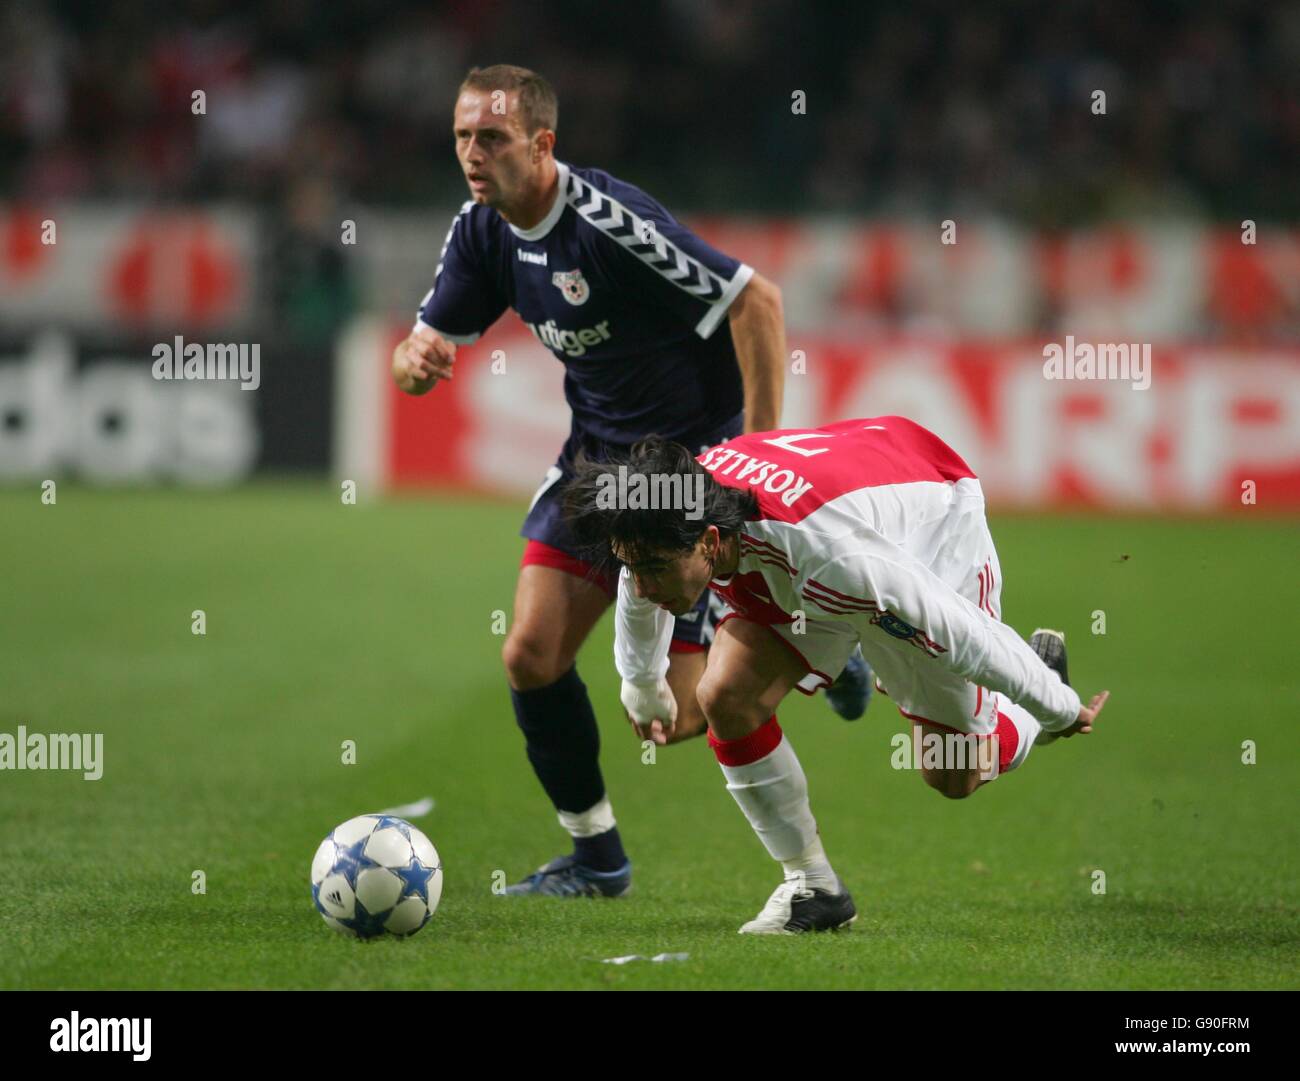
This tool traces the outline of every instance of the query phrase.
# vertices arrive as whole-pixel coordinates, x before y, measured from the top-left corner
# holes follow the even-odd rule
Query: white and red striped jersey
[[[1049,731],[1067,727],[1077,719],[1081,701],[998,614],[986,596],[993,588],[990,566],[996,566],[978,479],[964,461],[935,435],[901,416],[845,420],[817,428],[750,433],[709,449],[697,459],[720,484],[753,490],[760,510],[739,533],[739,564],[733,574],[710,585],[742,618],[772,626],[797,649],[800,624],[837,624],[856,635],[866,657],[888,685],[919,687],[930,681],[967,683],[1002,693],[1034,714]],[[615,662],[623,678],[640,683],[663,677],[674,617],[651,602],[637,598],[626,569],[620,581],[616,620]],[[818,671],[804,650],[809,669],[827,683],[839,673]]]

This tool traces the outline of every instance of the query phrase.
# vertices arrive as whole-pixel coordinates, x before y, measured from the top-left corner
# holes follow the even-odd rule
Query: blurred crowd
[[[1137,214],[1295,221],[1300,204],[1300,4],[1009,1],[981,6],[917,0],[874,4],[817,0],[663,0],[651,3],[479,0],[454,3],[183,0],[165,5],[81,0],[31,0],[6,6],[0,27],[0,198],[124,197],[151,200],[238,198],[298,208],[341,201],[426,205],[464,199],[449,127],[455,91],[468,67],[503,61],[529,66],[552,80],[560,101],[557,156],[635,180],[671,207],[757,212],[1000,213],[1045,228]],[[194,115],[195,91],[203,91],[205,113]]]

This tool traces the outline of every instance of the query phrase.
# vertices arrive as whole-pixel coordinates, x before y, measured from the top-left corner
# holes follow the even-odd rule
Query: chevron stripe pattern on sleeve
[[[568,197],[571,205],[585,220],[614,240],[666,279],[688,293],[711,305],[723,296],[729,283],[683,251],[660,233],[654,223],[637,215],[615,199],[571,173]]]

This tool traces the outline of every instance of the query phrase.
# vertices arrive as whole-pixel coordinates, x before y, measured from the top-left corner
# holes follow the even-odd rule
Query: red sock
[[[748,735],[734,740],[721,740],[709,729],[708,742],[720,764],[727,766],[744,766],[759,760],[771,753],[781,741],[782,731],[774,714],[769,719]]]
[[[999,775],[1008,770],[1018,748],[1020,737],[1019,731],[1009,716],[998,710],[996,732],[999,739]]]

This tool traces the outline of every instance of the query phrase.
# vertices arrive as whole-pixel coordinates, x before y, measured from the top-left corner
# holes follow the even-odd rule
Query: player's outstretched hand
[[[677,704],[672,691],[665,678],[655,683],[637,684],[624,679],[620,697],[629,720],[640,741],[649,740],[659,745],[667,745],[674,729],[677,715]]]
[[[438,380],[451,378],[456,346],[430,329],[421,327],[395,348],[392,365],[392,374],[397,386],[407,394],[420,395],[428,392]]]
[[[1109,697],[1109,691],[1104,691],[1093,697],[1087,706],[1081,706],[1079,717],[1073,725],[1059,734],[1064,738],[1068,738],[1077,733],[1087,734],[1091,732],[1093,723],[1101,711]]]

